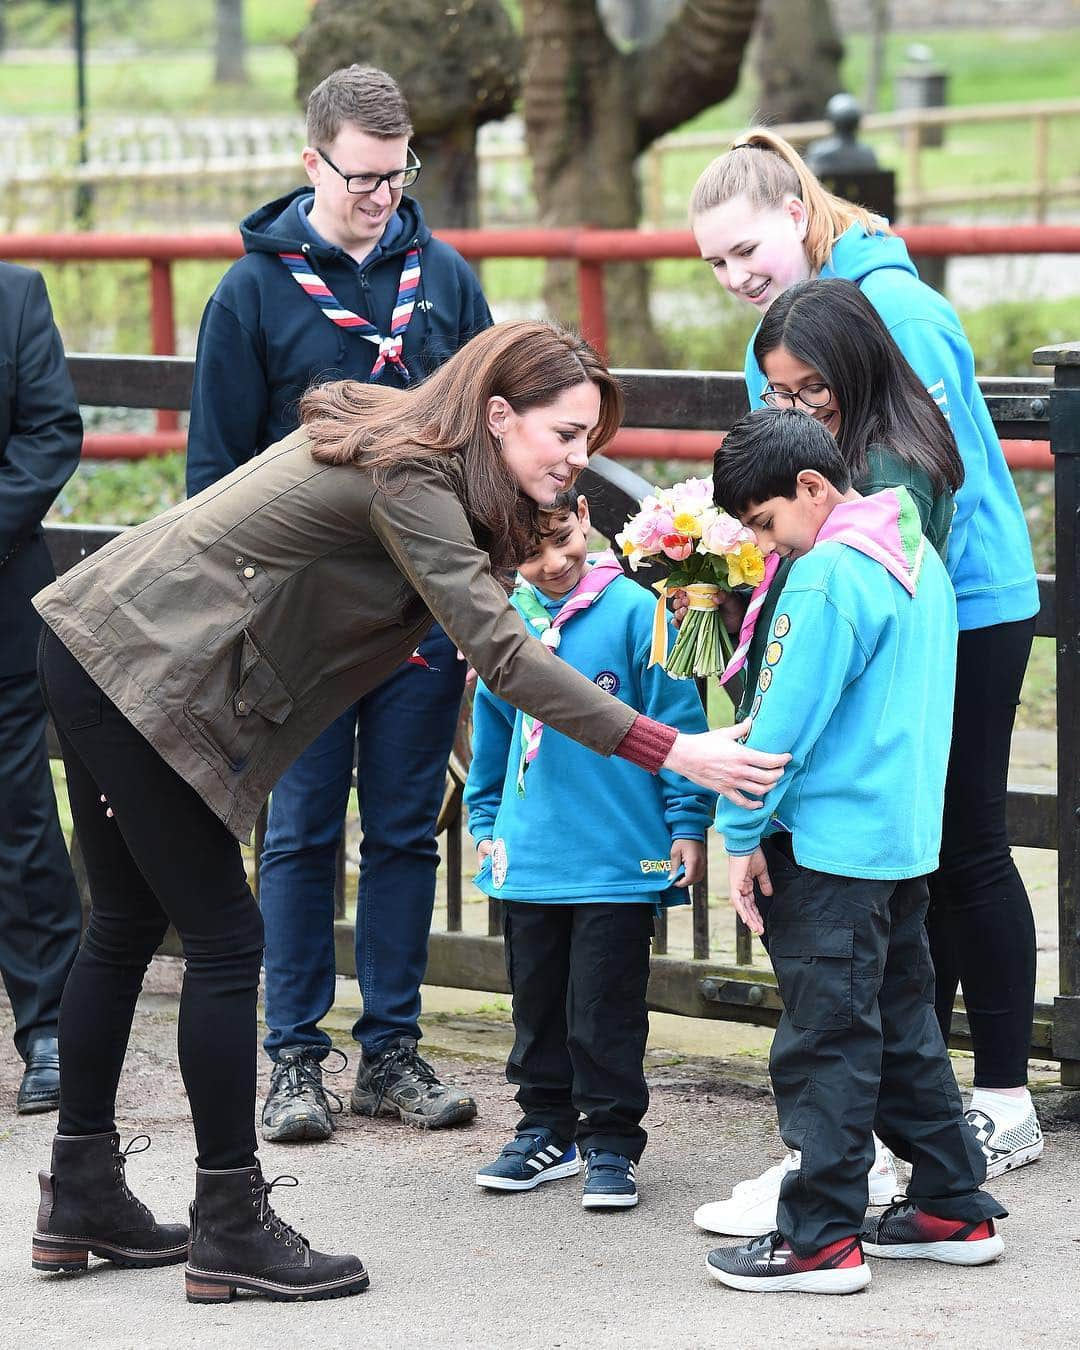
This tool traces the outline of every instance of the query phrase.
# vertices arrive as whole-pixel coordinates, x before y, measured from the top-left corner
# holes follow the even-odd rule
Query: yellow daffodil
[[[674,531],[685,536],[695,539],[701,537],[701,521],[695,513],[683,511],[675,514],[673,519]]]
[[[756,586],[764,578],[764,559],[758,547],[753,543],[746,541],[738,545],[737,549],[727,553],[725,557],[727,562],[729,583],[732,587],[745,584]]]

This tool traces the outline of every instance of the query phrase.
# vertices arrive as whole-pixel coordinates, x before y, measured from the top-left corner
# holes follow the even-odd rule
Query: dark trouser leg
[[[578,1113],[572,1102],[572,1069],[567,1044],[567,995],[573,906],[505,901],[504,906],[504,931],[507,968],[513,996],[514,1043],[505,1072],[509,1082],[519,1087],[515,1098],[523,1112],[517,1130],[549,1127],[561,1141],[569,1143],[576,1138]]]
[[[650,904],[584,904],[571,907],[573,924],[570,946],[570,977],[567,1004],[568,1048],[573,1071],[573,1101],[584,1118],[578,1130],[580,1148],[610,1151],[638,1161],[645,1147],[648,1133],[639,1125],[650,1100],[642,1066],[648,1034],[646,999],[654,912]]]
[[[889,932],[888,900],[895,883],[856,881],[799,868],[790,858],[790,846],[766,840],[764,845],[774,892],[772,898],[758,897],[766,928],[766,943],[785,1007],[771,1047],[770,1068],[781,1134],[788,1146],[802,1151],[801,1169],[784,1177],[778,1209],[778,1228],[801,1256],[860,1231],[868,1197],[867,1175],[874,1153],[872,1137],[882,1053],[882,1033],[877,996],[884,968]]]
[[[267,1034],[263,1045],[273,1060],[284,1046],[307,1045],[323,1056],[332,1042],[318,1024],[333,1005],[335,993],[334,896],[337,857],[351,783],[356,740],[356,706],[335,719],[302,753],[273,787],[260,870],[260,902],[267,940],[264,955]]]
[[[57,815],[46,743],[46,715],[35,671],[0,677],[0,972],[15,1014],[15,1047],[24,1058],[29,1040],[37,1034],[55,1035],[62,990],[78,948],[81,922],[80,900]]]
[[[364,1009],[352,1032],[370,1058],[398,1037],[420,1038],[420,987],[426,967],[438,861],[435,828],[444,793],[447,763],[458,719],[466,668],[443,629],[432,627],[419,649],[428,666],[406,663],[358,704],[358,794],[363,831],[356,927],[356,964]]]
[[[60,1022],[62,1077],[60,1133],[87,1134],[112,1129],[115,1092],[142,974],[170,919],[177,926],[187,964],[180,1003],[178,1041],[180,1064],[192,1111],[200,1167],[225,1168],[250,1165],[255,1155],[254,1111],[257,989],[262,945],[262,921],[247,884],[238,843],[192,789],[179,778],[102,693],[55,638],[49,638],[43,651],[43,669],[50,706],[63,744],[73,816],[86,861],[93,907],[85,941],[64,991]],[[105,795],[116,816],[107,818],[99,795]]]
[[[884,1042],[876,1128],[885,1143],[914,1167],[906,1196],[926,1212],[945,1218],[969,1219],[998,1217],[1006,1213],[990,1194],[979,1190],[986,1176],[986,1161],[972,1131],[963,1117],[961,1097],[932,1004],[933,975],[924,923],[927,900],[924,879],[897,883],[890,905],[891,933],[879,1001]]]
[[[937,1017],[947,1039],[958,982],[962,988],[975,1048],[975,1084],[984,1087],[1015,1087],[1025,1084],[1033,1015],[1036,959],[1035,928],[1029,900],[1009,849],[1006,824],[1006,788],[1011,734],[1034,629],[1033,619],[960,633],[958,648],[957,686],[951,754],[946,788],[940,868],[930,879],[931,906],[927,925],[937,981]]]

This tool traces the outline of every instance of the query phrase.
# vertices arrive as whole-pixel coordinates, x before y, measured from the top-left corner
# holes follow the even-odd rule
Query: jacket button
[[[244,562],[244,558],[241,556],[237,556],[235,559],[235,565],[242,566]]]
[[[248,566],[243,569],[243,574],[246,578],[251,579],[255,577],[256,573],[256,569],[252,566]]]
[[[246,711],[247,705],[245,701],[239,698],[236,703],[236,709],[238,713],[242,713]]]

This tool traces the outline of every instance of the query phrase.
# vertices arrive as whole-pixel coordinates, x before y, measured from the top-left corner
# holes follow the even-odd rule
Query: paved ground
[[[195,1307],[184,1301],[181,1267],[129,1273],[98,1262],[82,1276],[41,1276],[28,1267],[38,1168],[46,1165],[54,1118],[8,1116],[20,1069],[10,1049],[10,1014],[0,1009],[0,1344],[45,1347],[262,1347],[303,1338],[302,1343],[491,1348],[667,1347],[911,1347],[1002,1344],[1055,1347],[1075,1344],[1080,1328],[1075,1262],[1080,1238],[1080,1095],[1055,1093],[1046,1067],[1038,1074],[1048,1139],[1044,1161],[998,1183],[994,1190],[1013,1212],[1004,1227],[1008,1248],[1001,1263],[981,1270],[876,1262],[870,1290],[845,1299],[745,1296],[716,1285],[702,1267],[710,1241],[689,1223],[693,1208],[780,1155],[763,1066],[765,1031],[656,1018],[651,1056],[650,1146],[640,1170],[642,1201],[636,1210],[607,1215],[580,1209],[578,1179],[552,1183],[529,1196],[491,1196],[473,1185],[475,1167],[495,1154],[516,1116],[501,1070],[509,1033],[500,1002],[447,991],[431,991],[427,1043],[443,1069],[476,1092],[483,1114],[471,1127],[431,1135],[344,1115],[330,1145],[262,1148],[264,1170],[298,1174],[302,1189],[280,1192],[280,1211],[320,1246],[361,1253],[372,1275],[371,1289],[357,1298],[310,1305],[280,1305],[246,1297],[225,1307]],[[192,1136],[175,1066],[176,962],[159,961],[141,1005],[122,1089],[119,1126],[125,1138],[147,1129],[154,1149],[130,1163],[130,1182],[161,1218],[181,1219],[191,1188]],[[332,1027],[347,1050],[351,992],[344,980]],[[707,1043],[714,1057],[692,1052]]]

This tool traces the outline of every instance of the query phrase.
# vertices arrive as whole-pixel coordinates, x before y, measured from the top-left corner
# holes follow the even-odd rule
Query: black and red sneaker
[[[992,1219],[966,1220],[942,1218],[926,1213],[910,1201],[892,1205],[880,1215],[866,1219],[861,1235],[864,1249],[868,1255],[896,1259],[925,1259],[960,1265],[980,1265],[994,1261],[1003,1253],[1004,1245]]]
[[[862,1289],[870,1283],[871,1273],[864,1259],[859,1236],[840,1239],[807,1257],[798,1256],[779,1232],[775,1231],[739,1246],[716,1248],[708,1254],[706,1264],[710,1275],[730,1287],[753,1292],[801,1292],[823,1294],[846,1294]]]

